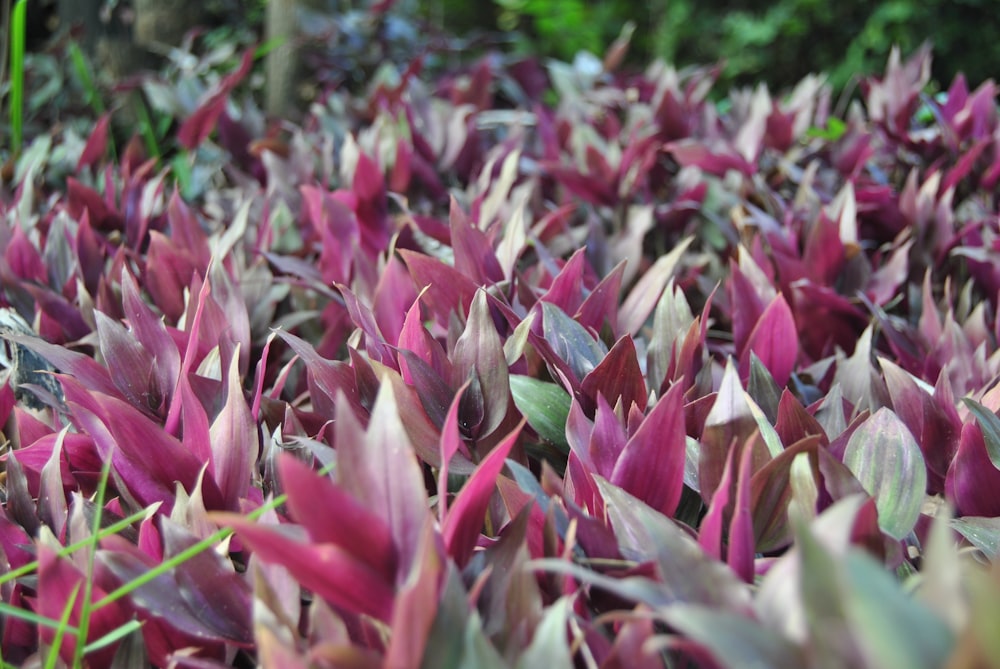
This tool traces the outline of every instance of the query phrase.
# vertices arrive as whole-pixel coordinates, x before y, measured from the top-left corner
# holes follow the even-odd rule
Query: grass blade
[[[14,156],[20,153],[22,142],[23,110],[24,98],[24,64],[27,0],[17,0],[13,10],[11,25],[10,46],[11,74],[11,96],[9,110],[12,138],[12,152]]]
[[[73,610],[79,590],[79,583],[71,592],[62,614],[56,626],[56,630],[52,645],[47,655],[45,665],[45,669],[55,669],[59,661],[59,653],[65,634],[71,629],[69,625],[69,620]]]

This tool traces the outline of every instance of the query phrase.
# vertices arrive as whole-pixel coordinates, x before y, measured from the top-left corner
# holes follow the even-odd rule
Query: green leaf
[[[989,457],[994,466],[1000,469],[1000,417],[981,404],[969,398],[963,398],[963,401],[974,415],[979,423]]]
[[[854,432],[845,449],[843,461],[869,494],[874,497],[878,512],[880,528],[891,537],[902,540],[916,524],[925,495],[927,482],[926,466],[919,446],[907,427],[890,409],[882,407]]]
[[[845,569],[847,590],[844,599],[845,610],[870,666],[885,667],[906,667],[914,669],[944,667],[955,643],[954,636],[941,619],[922,603],[905,594],[900,584],[886,572],[883,566],[861,551],[853,551],[847,555]]]
[[[569,447],[565,434],[565,428],[571,404],[571,398],[563,388],[553,383],[545,382],[523,375],[511,375],[509,379],[511,391],[515,404],[532,428],[544,439],[559,447],[564,453],[568,454]]]
[[[556,355],[568,365],[578,381],[582,381],[584,377],[598,365],[607,353],[606,347],[596,339],[580,324],[555,305],[543,301],[542,305],[544,338],[548,341]]]
[[[566,641],[566,627],[570,611],[571,598],[563,597],[547,609],[544,616],[535,631],[531,644],[518,660],[517,669],[531,669],[541,667],[548,669],[568,669],[573,667],[572,655]]]
[[[826,128],[812,127],[807,130],[806,135],[810,137],[822,139],[830,142],[834,142],[841,138],[846,131],[846,123],[840,119],[832,116],[828,121]]]
[[[661,613],[668,624],[710,651],[722,668],[767,667],[777,669],[792,669],[805,666],[806,662],[802,652],[791,642],[783,637],[779,633],[748,617],[727,610],[714,610],[708,607],[695,605],[672,605]]]
[[[1000,518],[969,516],[952,519],[950,524],[953,529],[958,532],[975,547],[981,551],[991,560],[1000,556]]]

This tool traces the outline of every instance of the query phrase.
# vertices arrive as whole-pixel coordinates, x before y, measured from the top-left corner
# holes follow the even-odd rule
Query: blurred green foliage
[[[934,45],[934,77],[944,86],[961,70],[973,85],[1000,76],[1000,13],[998,0],[840,0],[652,0],[643,4],[627,0],[492,0],[492,6],[455,0],[428,0],[427,4],[450,30],[499,29],[510,32],[516,49],[570,61],[581,48],[601,55],[627,21],[634,21],[638,28],[633,38],[630,61],[639,66],[658,56],[679,65],[725,62],[722,77],[725,83],[747,84],[764,80],[775,88],[791,86],[809,72],[825,71],[837,89],[847,87],[855,75],[882,71],[891,46],[897,43],[906,54],[928,41]]]

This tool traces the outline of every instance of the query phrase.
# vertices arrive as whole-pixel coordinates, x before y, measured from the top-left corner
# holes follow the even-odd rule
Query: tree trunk
[[[269,53],[267,61],[267,92],[266,109],[269,114],[286,118],[295,118],[302,114],[304,101],[300,93],[303,74],[301,52],[306,36],[302,28],[304,18],[309,13],[324,13],[332,10],[330,0],[269,0],[266,19],[266,39],[280,42],[279,46]]]

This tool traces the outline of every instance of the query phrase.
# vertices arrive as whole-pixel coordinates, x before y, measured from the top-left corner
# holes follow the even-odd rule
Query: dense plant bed
[[[0,400],[6,474],[0,527],[3,661],[6,665],[353,667],[966,667],[999,665],[1000,581],[992,563],[1000,549],[1000,404],[998,339],[1000,140],[992,82],[970,93],[959,76],[941,99],[924,98],[930,55],[923,51],[866,82],[861,100],[839,114],[819,77],[778,98],[761,86],[709,103],[714,71],[653,65],[641,75],[615,74],[613,50],[606,60],[553,66],[491,57],[432,82],[421,78],[420,61],[357,96],[332,93],[300,123],[265,126],[250,102],[232,95],[251,63],[203,88],[197,108],[182,105],[173,169],[162,169],[134,142],[111,153],[106,115],[83,141],[69,130],[33,140],[0,200],[0,316],[10,361]],[[146,89],[190,100],[191,80]]]

